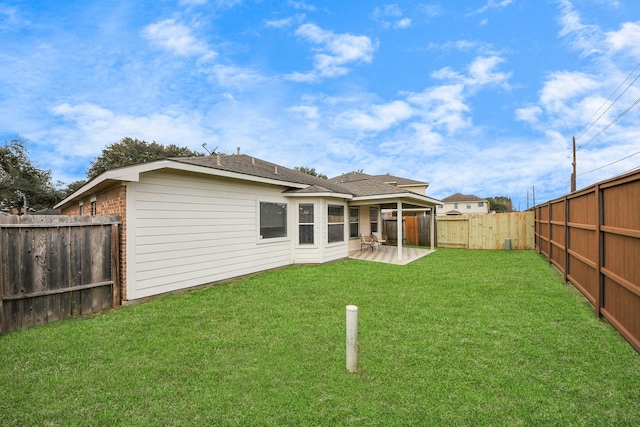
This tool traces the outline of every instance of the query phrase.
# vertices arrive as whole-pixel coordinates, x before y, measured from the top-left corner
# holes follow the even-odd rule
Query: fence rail
[[[0,334],[26,327],[45,323],[70,316],[92,313],[119,305],[119,217],[74,216],[22,216],[0,215]]]
[[[640,172],[633,172],[592,186],[580,191],[534,207],[536,229],[535,238],[537,251],[547,257],[550,263],[563,272],[565,280],[580,290],[594,307],[596,315],[605,317],[635,349],[640,353],[640,253]]]
[[[512,212],[508,213],[464,215],[456,216],[443,216],[437,217],[437,247],[447,248],[492,249],[503,249],[507,238],[511,239],[512,249],[534,249],[535,243],[534,216],[533,212]]]

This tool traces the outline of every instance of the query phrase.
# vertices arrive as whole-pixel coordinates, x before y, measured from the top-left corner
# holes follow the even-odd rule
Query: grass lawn
[[[209,288],[167,296],[93,316],[67,320],[0,336],[0,426],[97,425],[360,425],[500,425],[553,425],[640,426],[640,357],[605,321],[595,318],[592,307],[533,251],[475,251],[442,249],[405,267],[349,259],[320,266],[296,266],[261,274]],[[351,375],[345,371],[345,307],[351,303],[359,307],[359,372]]]

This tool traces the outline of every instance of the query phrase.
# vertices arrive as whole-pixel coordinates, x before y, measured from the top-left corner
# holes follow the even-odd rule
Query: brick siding
[[[91,200],[95,195],[96,210],[95,214],[107,216],[117,215],[121,218],[122,224],[120,227],[120,267],[121,297],[122,301],[126,301],[126,185],[120,185],[101,193],[88,196],[81,201],[69,206],[63,208],[60,212],[64,215],[81,215],[81,210],[80,203],[83,203],[82,215],[92,215],[92,207]]]

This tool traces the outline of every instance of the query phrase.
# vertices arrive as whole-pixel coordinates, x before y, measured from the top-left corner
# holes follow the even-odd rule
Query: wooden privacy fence
[[[403,244],[417,246],[430,246],[431,244],[430,238],[431,234],[431,219],[430,215],[421,215],[419,216],[405,216],[403,219]],[[388,244],[397,245],[397,218],[384,220],[383,228],[383,234],[387,236]]]
[[[534,226],[534,212],[517,212],[490,214],[483,214],[452,216],[437,216],[437,247],[447,248],[492,249],[504,249],[506,239],[510,237],[512,249],[535,249],[534,237],[535,233]]]
[[[596,315],[605,317],[636,350],[640,353],[640,172],[635,172],[599,183],[585,189],[535,207],[536,239],[537,250],[548,258],[550,262],[563,272],[565,279],[579,289],[594,306]]]
[[[120,304],[119,283],[119,217],[73,216],[16,216],[0,215],[0,334],[70,316],[92,313],[116,306]]]

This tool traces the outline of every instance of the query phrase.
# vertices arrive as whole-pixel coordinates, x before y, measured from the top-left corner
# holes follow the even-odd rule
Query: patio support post
[[[403,220],[402,205],[402,201],[398,201],[397,204],[397,250],[398,264],[403,258]]]
[[[430,229],[430,249],[433,251],[435,248],[435,206],[431,208]]]

